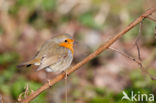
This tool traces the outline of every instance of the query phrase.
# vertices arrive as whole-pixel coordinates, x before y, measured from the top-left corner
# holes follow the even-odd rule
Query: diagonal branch
[[[124,29],[120,32],[118,33],[113,37],[101,46],[94,52],[92,53],[87,57],[81,61],[77,64],[67,70],[66,72],[68,75],[80,68],[82,65],[86,64],[86,63],[94,58],[108,48],[116,41],[127,32],[137,25],[138,24],[145,18],[150,15],[155,11],[156,11],[156,7],[154,7],[148,10],[142,15],[134,21]],[[50,83],[45,83],[45,84],[35,91],[29,96],[24,99],[21,103],[28,103],[36,97],[41,93],[47,89],[51,87],[49,86],[51,86],[63,79],[65,77],[65,73],[62,73],[60,74],[53,79],[48,82]]]

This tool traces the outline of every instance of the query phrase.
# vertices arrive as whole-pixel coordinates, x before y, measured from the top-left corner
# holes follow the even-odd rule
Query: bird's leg
[[[48,76],[48,72],[46,72],[46,76],[49,87],[51,87],[50,80]]]
[[[63,71],[65,72],[65,79],[69,78],[68,77],[68,75],[67,71]]]
[[[49,87],[51,87],[51,84],[49,79],[48,82]]]
[[[65,72],[65,100],[66,102],[64,103],[67,103],[68,99],[68,90],[67,81],[68,75],[67,71],[63,71]]]

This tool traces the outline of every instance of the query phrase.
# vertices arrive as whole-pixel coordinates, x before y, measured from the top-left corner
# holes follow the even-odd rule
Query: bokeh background
[[[54,35],[62,33],[68,33],[72,35],[77,42],[75,49],[75,56],[72,65],[77,63],[96,49],[103,43],[105,42],[116,33],[120,31],[139,16],[146,10],[156,5],[156,0],[0,0],[0,94],[3,98],[4,103],[15,103],[17,100],[19,95],[24,92],[27,84],[29,85],[30,89],[35,90],[47,82],[47,78],[54,78],[54,73],[46,73],[43,71],[36,72],[36,68],[34,67],[26,69],[22,69],[16,68],[16,65],[24,61],[26,61],[32,58],[36,51],[43,43]],[[156,94],[156,81],[152,81],[149,77],[143,75],[139,69],[139,66],[134,62],[111,50],[107,50],[85,65],[68,77],[68,103],[121,103],[122,91],[126,91],[130,96],[130,91],[152,94]],[[156,74],[156,42],[154,29],[156,25],[156,23],[147,19],[143,21],[142,30],[142,35],[140,38],[139,43],[141,52],[141,56],[143,64],[150,73],[154,75]],[[51,88],[41,94],[30,103],[65,103],[65,86],[64,79]],[[125,52],[137,58],[137,50],[134,44],[139,31],[139,26],[136,26],[112,46],[117,49]],[[151,15],[156,19],[156,15]],[[124,103],[129,101],[124,100]]]

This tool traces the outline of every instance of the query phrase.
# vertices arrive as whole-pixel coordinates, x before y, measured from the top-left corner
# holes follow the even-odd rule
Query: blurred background
[[[47,82],[47,78],[54,78],[55,74],[42,71],[36,72],[35,68],[22,69],[16,68],[16,65],[24,61],[30,60],[35,53],[44,42],[53,36],[62,33],[67,33],[72,35],[78,43],[75,49],[75,56],[72,65],[76,64],[96,49],[103,43],[107,41],[111,37],[121,30],[138,17],[146,10],[156,5],[156,0],[30,0],[0,0],[0,94],[3,98],[4,103],[15,103],[17,100],[19,95],[24,92],[27,83],[31,89],[28,91],[35,90]],[[121,91],[126,91],[128,94],[131,91],[151,94],[151,93],[156,95],[156,81],[152,81],[149,77],[143,75],[139,69],[139,66],[134,62],[111,50],[107,50],[85,65],[68,77],[68,103],[120,103],[123,95]],[[147,19],[143,21],[142,30],[142,35],[139,41],[141,56],[143,64],[150,73],[154,75],[156,74],[156,41],[154,29],[156,25],[156,23]],[[51,88],[41,94],[30,103],[65,103],[65,86],[64,79]],[[139,24],[119,40],[112,45],[112,47],[125,52],[137,58],[137,50],[134,44],[139,31]],[[151,15],[156,18],[155,14]],[[124,103],[129,101],[124,100]]]

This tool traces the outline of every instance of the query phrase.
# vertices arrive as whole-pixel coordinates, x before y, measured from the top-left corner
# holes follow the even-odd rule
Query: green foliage
[[[143,8],[142,10],[143,5],[142,7],[143,3],[142,0],[138,0],[134,2],[130,0],[128,4],[133,6],[127,6],[128,10],[132,13],[133,13],[133,17],[139,17],[136,15],[141,15]],[[137,7],[137,11],[136,9]]]
[[[19,79],[12,84],[11,89],[11,93],[14,98],[17,99],[20,93],[24,92],[24,88],[26,84],[26,80],[24,78],[20,77],[19,78]]]
[[[46,97],[47,95],[46,96],[47,92],[44,92],[42,93],[36,98],[32,101],[30,102],[33,103],[47,103]],[[41,85],[41,84],[33,82],[28,82],[29,85],[32,90],[36,90],[43,85]]]
[[[130,76],[132,84],[130,85],[128,86],[130,87],[125,88],[123,91],[125,91],[129,97],[131,97],[131,93],[132,91],[136,94],[147,94],[147,95],[152,93],[153,94],[155,93],[153,92],[156,84],[156,82],[151,80],[151,79],[147,77],[145,78],[143,77],[139,70],[136,70],[132,72],[131,71]],[[90,101],[89,99],[89,103],[131,103],[131,101],[126,100],[122,100],[121,102],[121,98],[123,97],[122,90],[120,93],[117,93],[111,92],[103,88],[94,88],[96,94],[95,98],[91,99]],[[145,101],[144,103],[151,103],[147,101],[147,102]],[[134,102],[137,103],[141,103],[139,102]],[[137,99],[137,96],[136,97]]]
[[[9,68],[0,73],[1,76],[0,77],[0,90],[4,92],[7,92],[8,94],[9,89],[8,90],[6,89],[4,88],[9,88],[10,87],[8,84],[4,84],[11,80],[15,72],[16,68],[16,66],[12,65],[11,65],[8,67]],[[3,88],[5,89],[1,88],[1,87],[5,87]],[[8,86],[7,87],[7,85],[8,85]]]
[[[0,87],[0,91],[4,93],[5,94],[9,95],[10,93],[10,85],[6,84],[1,84]]]
[[[14,6],[12,6],[9,10],[10,13],[13,14],[17,14],[20,9],[22,8],[26,8],[31,11],[34,10],[37,6],[38,3],[40,3],[36,1],[38,0],[30,0],[32,1],[26,0],[17,0]]]
[[[56,0],[38,0],[40,1],[36,0],[30,0],[32,1],[26,0],[17,0],[15,6],[11,7],[9,11],[11,14],[15,14],[22,8],[26,8],[31,11],[35,11],[38,7],[38,9],[42,9],[44,11],[49,11],[55,9],[56,5]]]
[[[56,0],[42,0],[41,4],[41,8],[43,8],[43,10],[49,11],[55,9],[56,5]]]
[[[29,92],[31,95],[32,91],[33,90],[34,90],[38,89],[41,85],[41,84],[29,81],[28,81],[24,78],[23,77],[19,77],[19,79],[15,82],[12,84],[11,89],[11,93],[14,99],[15,98],[17,101],[17,97],[18,98],[20,94],[25,92],[26,85],[28,84],[29,88]],[[38,96],[38,97],[34,99],[31,103],[46,103],[46,98],[45,100],[46,92],[42,93]]]
[[[100,25],[97,25],[95,21],[94,22],[94,17],[93,13],[89,12],[87,12],[81,15],[80,16],[78,19],[80,23],[81,23],[86,26],[96,29],[100,29]]]
[[[154,29],[156,25],[155,23],[149,20],[144,20],[143,23],[143,31],[142,29],[143,35],[143,39],[144,37],[146,41],[150,41],[152,37],[153,39],[154,35]]]
[[[4,33],[2,26],[0,24],[0,35],[2,35],[3,31]]]
[[[15,66],[11,66],[7,68],[9,68],[9,70],[5,70],[1,73],[0,82],[3,83],[3,82],[11,80],[12,76],[15,72],[16,67]]]
[[[14,63],[17,62],[18,58],[18,55],[16,53],[12,52],[5,52],[7,53],[0,54],[0,64]]]
[[[139,31],[139,27],[136,27],[130,30],[130,31],[126,33],[127,34],[122,37],[122,38],[124,41],[128,41],[133,39],[136,38],[137,34],[138,36]]]
[[[133,84],[131,85],[135,88],[142,88],[140,89],[145,88],[150,88],[151,90],[155,88],[156,82],[155,81],[151,81],[151,80],[148,76],[144,77],[143,74],[142,74],[137,70],[136,70],[132,72],[130,76]],[[152,71],[153,73],[154,75],[154,71]]]
[[[98,97],[93,99],[89,102],[92,103],[111,103],[109,98],[102,97]]]
[[[105,93],[104,89],[100,88],[95,88],[96,93],[99,95],[103,96]]]

